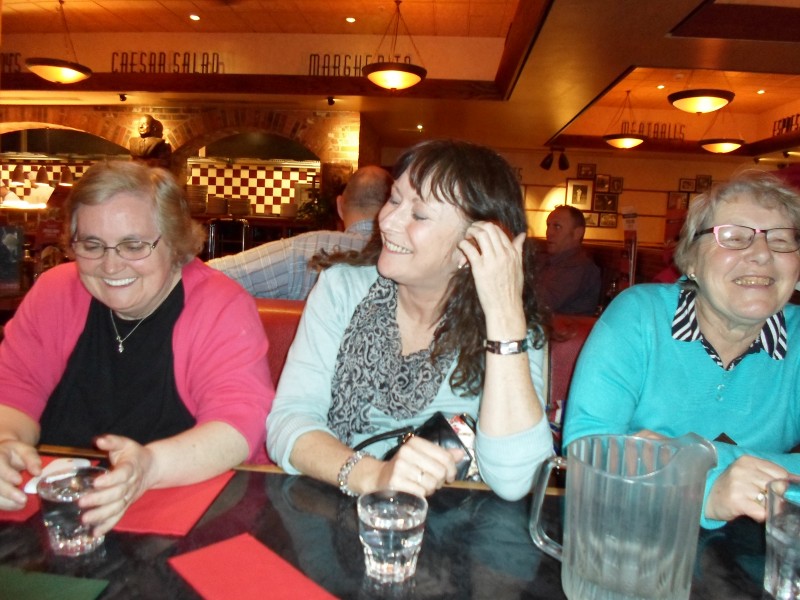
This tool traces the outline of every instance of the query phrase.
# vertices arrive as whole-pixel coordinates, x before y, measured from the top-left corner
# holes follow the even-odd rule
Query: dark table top
[[[111,532],[102,550],[79,559],[58,558],[43,550],[45,537],[38,513],[24,523],[0,522],[0,564],[28,570],[104,579],[111,581],[101,598],[193,599],[199,596],[166,562],[168,558],[248,532],[325,588],[340,598],[491,598],[497,600],[516,598],[564,599],[560,581],[560,564],[534,547],[528,533],[529,499],[507,503],[486,490],[447,487],[430,498],[430,509],[416,577],[409,583],[391,588],[377,588],[364,574],[363,557],[357,530],[355,500],[341,495],[336,488],[304,477],[288,476],[283,473],[241,470],[234,477],[191,532],[183,538]],[[701,530],[691,598],[696,599],[760,598],[764,564],[764,526],[742,519],[714,532]],[[546,530],[558,538],[563,497],[551,494],[545,501]]]

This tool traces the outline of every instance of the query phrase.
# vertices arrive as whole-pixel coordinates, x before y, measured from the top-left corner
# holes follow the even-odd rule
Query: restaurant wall
[[[546,171],[539,166],[546,152],[507,151],[502,153],[518,171],[524,191],[530,236],[544,237],[546,230],[546,218],[553,207],[567,203],[567,189],[571,179],[578,179],[579,171],[594,171],[594,176],[585,177],[596,187],[598,175],[620,180],[621,192],[612,199],[615,210],[604,212],[607,206],[599,206],[596,191],[590,203],[579,207],[589,216],[596,218],[601,226],[587,226],[585,240],[621,242],[624,236],[624,214],[636,213],[635,225],[639,244],[663,244],[665,237],[672,237],[667,228],[667,200],[681,198],[687,205],[696,194],[698,178],[702,182],[709,178],[714,183],[726,180],[739,169],[756,168],[751,158],[741,157],[668,155],[648,156],[632,152],[576,151],[567,149],[570,168],[560,172],[557,167],[557,158],[550,170]],[[757,168],[769,170],[775,167],[762,166]]]

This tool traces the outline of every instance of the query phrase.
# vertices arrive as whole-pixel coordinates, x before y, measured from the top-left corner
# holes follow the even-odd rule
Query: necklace
[[[109,309],[112,326],[114,330],[116,342],[118,343],[118,353],[123,353],[124,349],[124,343],[138,328],[154,311],[152,311],[144,316],[123,339],[120,336],[118,330],[116,326],[112,309]]]

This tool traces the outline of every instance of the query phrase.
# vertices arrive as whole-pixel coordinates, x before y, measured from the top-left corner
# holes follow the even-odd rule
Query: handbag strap
[[[355,451],[359,451],[371,445],[388,439],[401,437],[414,432],[414,428],[410,426],[396,429],[372,436],[373,437],[368,438],[357,445],[352,449]]]

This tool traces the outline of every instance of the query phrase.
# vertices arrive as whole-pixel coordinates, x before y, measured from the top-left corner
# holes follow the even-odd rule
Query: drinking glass
[[[367,575],[381,582],[401,582],[414,575],[423,534],[428,505],[424,498],[403,492],[387,490],[363,495],[359,497],[357,504],[359,520],[359,536],[364,548]]]
[[[92,466],[71,469],[50,474],[42,478],[37,485],[37,492],[40,499],[42,516],[53,554],[68,556],[78,556],[92,552],[103,543],[104,536],[93,536],[92,526],[83,524],[81,518],[84,510],[79,507],[78,500],[93,488],[95,478],[107,472],[105,468]]]
[[[764,589],[769,596],[778,600],[789,600],[800,599],[800,477],[790,476],[789,478],[774,480],[767,485],[766,555]]]

